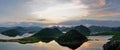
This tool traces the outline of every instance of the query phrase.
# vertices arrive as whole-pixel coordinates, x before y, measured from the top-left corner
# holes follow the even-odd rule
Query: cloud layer
[[[71,21],[88,20],[105,20],[120,21],[119,18],[120,20],[120,5],[119,7],[120,0],[0,0],[0,23],[9,22],[15,22],[19,23],[20,22],[33,22],[37,23],[52,24],[57,24],[62,23],[67,21]],[[71,24],[73,24],[72,22]]]

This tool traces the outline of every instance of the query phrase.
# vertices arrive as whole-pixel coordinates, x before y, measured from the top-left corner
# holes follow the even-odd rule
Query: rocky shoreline
[[[103,45],[103,50],[120,50],[120,40],[114,40],[112,41],[112,40]]]

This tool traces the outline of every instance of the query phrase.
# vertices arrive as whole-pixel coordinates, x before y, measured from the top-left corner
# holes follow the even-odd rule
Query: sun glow
[[[45,23],[60,23],[60,22],[64,22],[65,21],[73,19],[73,16],[75,20],[75,17],[76,17],[76,19],[78,19],[78,16],[80,20],[80,17],[85,16],[88,14],[88,11],[85,9],[88,8],[86,5],[84,5],[82,3],[81,4],[78,4],[78,1],[76,2],[76,1],[74,1],[69,3],[65,3],[65,4],[56,4],[57,5],[51,6],[46,8],[47,9],[39,10],[40,8],[34,9],[35,11],[32,12],[31,14],[35,16],[35,18],[37,18],[37,19],[46,19],[46,21],[44,21]],[[38,5],[37,3],[36,5]],[[39,9],[37,10],[37,9]],[[80,2],[80,1],[79,1]],[[43,22],[43,21],[42,22]]]

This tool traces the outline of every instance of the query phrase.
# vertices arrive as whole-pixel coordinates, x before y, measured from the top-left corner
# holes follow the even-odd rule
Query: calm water
[[[44,43],[42,42],[30,44],[20,44],[16,42],[0,42],[0,49],[5,50],[57,50],[55,49],[60,50],[72,50],[66,47],[61,46],[54,41],[49,42],[51,43]],[[85,42],[82,46],[75,50],[104,50],[102,48],[103,44],[104,44],[109,40],[106,40],[110,38],[113,36],[90,36],[87,38],[92,39],[101,39],[98,41],[91,41]]]

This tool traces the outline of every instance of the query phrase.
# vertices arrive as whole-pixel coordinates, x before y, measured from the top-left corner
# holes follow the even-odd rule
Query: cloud
[[[108,13],[104,14],[106,13],[102,14],[97,14],[101,17],[107,17],[113,16],[117,17],[115,16],[120,16],[120,12],[113,12],[115,13],[110,12],[112,13]]]
[[[38,21],[47,21],[47,19],[29,19],[27,20]]]
[[[77,16],[77,17],[80,16],[86,16],[88,13],[89,12],[85,9],[88,8],[88,7],[80,2],[80,0],[75,0],[77,1],[73,0],[65,0],[65,3],[63,0],[62,2],[59,0],[48,0],[50,1],[46,0],[35,0],[31,1],[28,5],[30,5],[30,8],[34,8],[30,10],[32,10],[31,14],[34,16],[36,17],[34,18],[45,19],[49,20],[49,23],[51,20],[51,23],[56,23],[57,20],[57,23],[62,22],[63,22]]]
[[[98,8],[102,7],[106,5],[106,0],[89,0],[91,1],[87,0],[81,0],[82,3],[89,6],[91,8]]]
[[[46,21],[46,19],[40,19],[37,21]]]
[[[17,23],[22,22],[33,22],[49,24],[57,24],[63,22],[70,21],[85,20],[83,19],[92,20],[117,20],[115,21],[119,20],[120,16],[119,13],[120,15],[120,5],[119,7],[120,0],[16,0],[18,1],[14,0],[9,0],[11,1],[5,0],[0,0],[0,22],[19,22]]]
[[[106,5],[106,0],[99,0],[100,2],[101,7],[102,6]]]
[[[112,19],[113,17],[115,21],[116,20],[119,20],[117,19],[120,15],[119,16],[120,12],[120,8],[119,10],[120,6],[118,5],[120,1],[118,0],[92,0],[90,1],[86,0],[82,0],[83,4],[87,5],[89,8],[87,9],[89,13],[89,15],[85,17],[82,18],[84,19],[97,20],[114,20]]]

